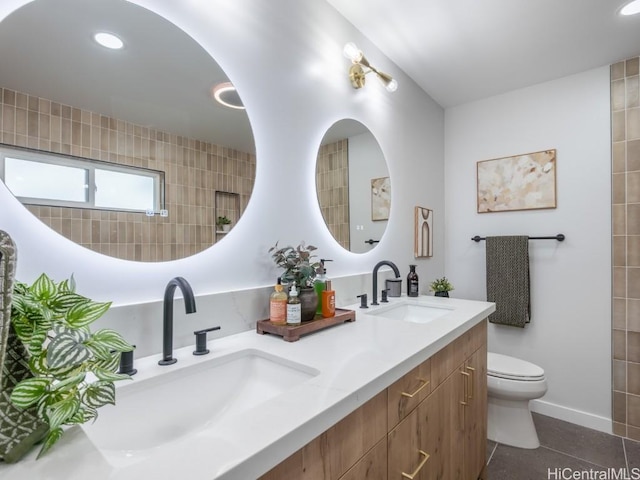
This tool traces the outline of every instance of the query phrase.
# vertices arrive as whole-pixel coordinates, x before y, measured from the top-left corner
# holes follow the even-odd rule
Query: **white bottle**
[[[295,284],[293,284],[290,293],[287,306],[287,325],[301,325],[301,304]]]

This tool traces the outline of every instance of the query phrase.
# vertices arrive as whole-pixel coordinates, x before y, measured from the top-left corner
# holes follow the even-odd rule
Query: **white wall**
[[[272,286],[277,273],[266,251],[276,242],[298,244],[302,239],[319,247],[319,256],[333,259],[329,274],[334,278],[370,272],[379,259],[391,259],[406,273],[410,263],[418,263],[418,271],[425,279],[441,275],[444,270],[444,228],[441,215],[436,217],[435,258],[416,262],[413,257],[413,206],[422,205],[443,213],[444,110],[436,104],[324,0],[215,0],[204,2],[165,0],[132,0],[180,26],[205,48],[223,67],[240,92],[254,131],[257,153],[257,174],[253,195],[244,216],[226,238],[207,251],[184,260],[154,264],[129,262],[106,257],[79,247],[51,231],[29,214],[0,183],[0,228],[14,237],[18,247],[18,279],[31,282],[43,271],[59,281],[74,272],[80,292],[98,300],[113,300],[116,306],[161,300],[167,280],[180,274],[189,280],[197,296]],[[341,118],[352,118],[365,123],[377,138],[388,162],[393,194],[389,226],[378,247],[365,254],[355,254],[342,250],[325,227],[317,201],[314,178],[316,153],[326,129]],[[355,41],[377,67],[396,76],[400,89],[390,95],[375,78],[369,78],[364,89],[354,90],[347,79],[348,63],[341,51],[347,41]],[[259,319],[268,299],[265,293],[264,306],[259,301],[243,314],[247,323]],[[0,4],[0,20],[28,0],[3,0]],[[139,319],[134,314],[121,320],[124,326]]]
[[[484,242],[476,243],[469,239],[476,235],[517,235],[544,236],[565,233],[566,241],[529,241],[531,274],[532,320],[524,329],[493,325],[489,327],[489,350],[515,356],[537,363],[545,369],[549,387],[548,394],[532,406],[543,413],[604,430],[610,430],[611,364],[611,264],[609,68],[603,67],[580,74],[449,109],[445,113],[445,237],[447,241],[445,271],[455,287],[454,296],[486,300]],[[476,161],[537,151],[557,148],[557,209],[548,210],[476,214]]]

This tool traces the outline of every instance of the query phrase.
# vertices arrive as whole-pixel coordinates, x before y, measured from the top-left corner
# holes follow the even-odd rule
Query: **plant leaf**
[[[72,292],[65,292],[55,296],[48,304],[51,309],[54,313],[63,314],[69,310],[72,306],[79,304],[89,302],[90,300],[82,296]]]
[[[98,379],[102,381],[114,382],[115,381],[132,379],[130,375],[126,374],[115,373],[115,372],[97,368],[92,371]]]
[[[129,352],[134,350],[133,346],[124,340],[120,334],[114,330],[110,329],[101,329],[94,333],[91,339],[92,344],[98,343],[111,350],[119,352]]]
[[[51,391],[68,391],[70,390],[82,382],[86,378],[86,373],[82,372],[71,376],[70,376],[62,380],[57,383],[52,385]]]
[[[47,349],[47,363],[51,369],[58,369],[64,367],[72,367],[90,359],[92,355],[90,351],[81,343],[84,340],[80,334],[84,332],[73,331],[75,332],[65,332],[58,335],[52,340]]]
[[[39,401],[46,393],[51,380],[44,378],[29,378],[18,383],[12,391],[10,399],[13,404],[21,408],[27,408]]]
[[[64,432],[62,428],[59,427],[50,431],[45,439],[42,447],[37,456],[36,460],[43,456],[62,436]]]
[[[87,405],[94,408],[98,408],[108,404],[115,405],[115,387],[113,383],[109,382],[98,381],[89,386],[84,393],[82,401]]]
[[[120,361],[120,352],[113,352],[115,353],[110,353],[108,357],[100,357],[96,355],[96,357],[93,361],[91,367],[90,365],[90,370],[100,369],[105,370],[112,372],[116,371],[118,369]],[[88,348],[92,349],[91,345],[87,345]]]
[[[54,430],[65,423],[67,419],[71,418],[78,410],[80,406],[80,400],[74,396],[65,399],[50,406],[46,410],[46,414],[50,428]]]
[[[46,300],[52,298],[57,293],[57,289],[56,285],[47,275],[43,273],[38,278],[30,288],[31,291],[36,299],[41,300]]]
[[[111,302],[99,302],[87,301],[73,306],[67,311],[66,320],[67,324],[73,328],[77,328],[84,327],[92,323],[103,315],[111,306]]]

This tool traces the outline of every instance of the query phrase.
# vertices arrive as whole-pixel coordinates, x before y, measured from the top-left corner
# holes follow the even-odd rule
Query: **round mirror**
[[[16,10],[0,23],[0,179],[28,210],[53,229],[82,246],[118,258],[141,261],[169,261],[193,255],[220,241],[241,217],[253,189],[255,173],[255,145],[248,117],[230,80],[208,53],[194,39],[170,22],[148,10],[124,0],[35,0]]]
[[[318,199],[325,223],[335,239],[342,247],[355,253],[364,253],[375,247],[386,230],[391,204],[391,197],[389,175],[385,158],[377,141],[368,128],[358,121],[350,119],[343,119],[331,126],[324,136],[318,154],[316,168],[316,184]]]

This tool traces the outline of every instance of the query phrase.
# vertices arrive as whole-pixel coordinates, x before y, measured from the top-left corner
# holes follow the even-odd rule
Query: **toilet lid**
[[[500,354],[489,352],[487,358],[487,371],[489,375],[496,377],[515,380],[526,381],[534,381],[544,379],[544,370],[540,367],[524,360]]]

